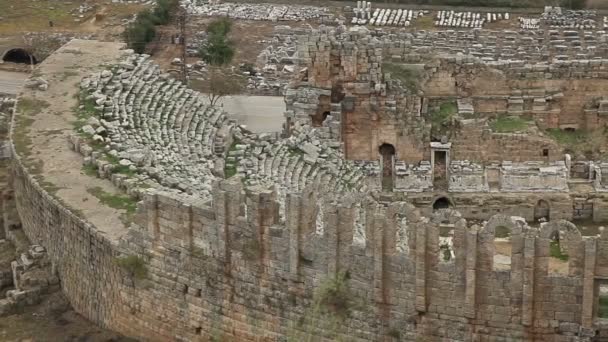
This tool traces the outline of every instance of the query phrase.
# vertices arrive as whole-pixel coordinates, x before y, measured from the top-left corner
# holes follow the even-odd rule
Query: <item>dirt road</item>
[[[16,95],[29,75],[25,73],[12,72],[4,71],[0,70],[0,94]]]

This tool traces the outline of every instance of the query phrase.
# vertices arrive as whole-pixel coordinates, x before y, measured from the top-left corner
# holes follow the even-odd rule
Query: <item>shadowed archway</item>
[[[34,56],[25,49],[21,48],[15,48],[9,50],[5,52],[2,58],[3,62],[8,62],[26,64],[37,64],[38,62]]]

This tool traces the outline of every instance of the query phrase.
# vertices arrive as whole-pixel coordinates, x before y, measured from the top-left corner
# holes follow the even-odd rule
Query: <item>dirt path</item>
[[[77,105],[76,95],[79,91],[79,83],[81,78],[117,60],[123,52],[119,50],[123,44],[80,40],[74,40],[61,48],[41,64],[34,73],[49,81],[49,89],[45,91],[24,90],[20,99],[32,99],[43,104],[33,117],[34,121],[26,128],[27,136],[31,138],[29,164],[35,164],[44,182],[59,189],[55,195],[70,207],[79,211],[94,225],[110,239],[115,240],[125,232],[126,228],[119,218],[123,211],[114,209],[102,204],[97,198],[87,192],[90,188],[99,187],[105,191],[114,194],[119,193],[110,182],[86,175],[82,170],[82,157],[68,148],[67,137],[72,131],[75,118],[74,109]],[[24,114],[18,112],[16,116]]]
[[[22,86],[24,82],[30,75],[25,73],[12,72],[4,71],[0,70],[0,94],[4,94],[15,95],[20,91]]]

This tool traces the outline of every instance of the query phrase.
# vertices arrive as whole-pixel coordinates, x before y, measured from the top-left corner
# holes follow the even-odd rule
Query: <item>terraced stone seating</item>
[[[103,172],[119,169],[128,174],[138,173],[139,180],[152,178],[163,187],[210,199],[211,183],[221,175],[221,165],[226,165],[225,172],[233,168],[249,184],[276,185],[280,199],[284,199],[287,191],[300,191],[310,185],[326,191],[365,190],[364,174],[354,163],[343,160],[341,152],[324,144],[318,137],[319,131],[310,127],[296,127],[293,137],[283,140],[268,134],[255,135],[244,131],[232,121],[218,108],[208,106],[205,97],[166,75],[161,74],[159,67],[151,62],[147,55],[132,55],[111,70],[105,70],[82,80],[81,87],[95,104],[98,112],[97,117],[89,118],[81,132],[103,148],[104,152],[93,152],[91,148],[85,154],[101,160]],[[115,165],[109,166],[103,158],[113,160]],[[74,146],[81,144],[73,139]]]
[[[133,55],[115,68],[114,72],[106,71],[82,80],[81,87],[90,92],[101,113],[97,123],[95,119],[89,121],[90,125],[84,126],[83,130],[93,135],[93,140],[105,144],[108,154],[118,159],[121,166],[136,170],[142,170],[163,185],[208,197],[211,189],[214,148],[218,131],[224,127],[233,127],[221,110],[206,105],[202,95],[187,88],[179,82],[160,73],[159,67],[148,60],[148,55]]]
[[[318,129],[305,126],[296,126],[291,137],[287,139],[277,139],[269,135],[262,135],[258,137],[248,136],[237,131],[235,137],[238,141],[228,154],[227,161],[236,168],[236,172],[242,176],[248,185],[278,185],[279,198],[283,198],[286,192],[296,192],[312,187],[319,193],[330,193],[354,191],[361,192],[368,190],[366,179],[367,175],[363,168],[351,161],[345,160],[341,152],[322,143],[317,136]]]

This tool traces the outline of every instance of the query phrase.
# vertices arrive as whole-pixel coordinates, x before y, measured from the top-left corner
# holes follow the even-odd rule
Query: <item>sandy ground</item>
[[[235,119],[240,125],[245,125],[248,130],[258,133],[282,132],[282,126],[285,121],[283,114],[285,110],[285,105],[283,97],[279,96],[232,96],[222,99],[223,108],[228,114],[229,118]]]
[[[29,76],[29,74],[23,73],[4,71],[0,70],[0,94],[4,94],[15,95],[20,91],[23,83]]]
[[[50,83],[47,91],[24,90],[22,97],[44,101],[48,104],[33,116],[33,122],[27,132],[32,142],[30,149],[30,162],[41,164],[41,175],[43,180],[59,188],[55,195],[70,207],[78,210],[94,225],[112,241],[118,238],[127,230],[119,217],[124,211],[114,209],[102,204],[96,197],[88,193],[87,189],[99,186],[105,191],[114,194],[119,192],[110,182],[86,175],[82,170],[82,156],[68,148],[66,141],[73,128],[73,122],[76,118],[74,109],[77,105],[76,95],[79,91],[79,82],[82,78],[99,69],[105,64],[112,64],[123,52],[119,50],[122,45],[117,43],[104,43],[93,41],[73,40],[44,61],[36,70],[36,74],[40,75]]]

